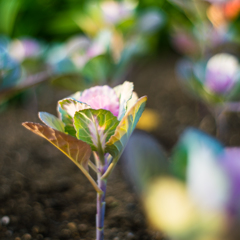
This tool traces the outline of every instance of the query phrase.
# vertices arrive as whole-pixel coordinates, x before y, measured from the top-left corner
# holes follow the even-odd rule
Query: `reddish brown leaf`
[[[24,122],[26,123],[21,124],[29,130],[42,137],[46,139],[65,154],[66,155],[81,169],[82,167],[86,169],[87,171],[88,167],[88,163],[91,153],[91,147],[86,143],[71,136],[49,127],[41,124],[29,122]]]

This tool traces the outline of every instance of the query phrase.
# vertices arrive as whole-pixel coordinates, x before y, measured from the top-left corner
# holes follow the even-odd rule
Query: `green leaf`
[[[77,138],[89,144],[94,151],[101,151],[105,152],[105,147],[106,143],[114,133],[117,126],[118,126],[119,122],[115,116],[109,111],[101,109],[97,110],[91,109],[86,109],[75,113],[74,120],[74,126],[77,132],[76,134]]]
[[[88,61],[84,67],[81,72],[82,74],[86,79],[92,83],[97,84],[101,84],[105,83],[110,79],[112,72],[114,68],[114,65],[110,58],[109,58],[106,53],[105,55],[100,55],[93,58]]]
[[[120,106],[119,111],[118,120],[121,120],[125,114],[127,110],[127,104],[128,100],[132,97],[133,89],[133,83],[126,81],[124,83],[115,87],[114,90],[116,93],[119,99]]]
[[[45,26],[48,33],[55,34],[66,34],[68,35],[72,33],[73,32],[79,31],[79,28],[77,24],[73,21],[72,17],[68,17],[71,16],[72,16],[69,10],[70,9],[63,11],[58,11],[53,15],[56,15],[52,18],[49,18],[47,26]],[[78,7],[77,6],[79,12],[79,5]]]
[[[23,1],[19,0],[11,0],[7,1],[0,1],[0,19],[1,23],[0,30],[1,34],[11,35],[14,27],[14,25],[16,22],[18,13],[23,3]]]
[[[175,176],[182,180],[186,180],[187,174],[187,169],[189,165],[189,161],[191,161],[190,156],[190,154],[193,154],[197,156],[205,149],[208,149],[208,151],[212,156],[216,156],[220,154],[223,150],[223,148],[222,144],[215,139],[205,133],[193,128],[188,128],[188,129],[184,131],[175,147],[174,146],[173,152],[171,158],[172,162],[171,166],[171,170],[174,176]]]
[[[136,126],[136,125],[140,118],[142,113],[144,110],[146,104],[147,98],[146,96],[140,98],[137,102],[127,113],[120,122],[114,134],[109,140],[106,144],[106,152],[108,152],[114,157],[121,155],[126,145],[128,140]]]
[[[54,145],[56,147],[61,151],[69,158],[86,174],[86,170],[88,169],[88,163],[91,153],[91,149],[89,145],[84,142],[64,133],[41,124],[28,122],[26,122],[22,124],[22,125],[27,128],[27,129],[44,138]]]
[[[75,137],[76,135],[76,131],[73,125],[73,119],[75,112],[85,109],[90,108],[90,106],[84,103],[78,101],[71,98],[65,98],[67,99],[60,100],[58,103],[58,110],[60,114],[62,120],[65,125],[65,131],[69,134]]]
[[[65,74],[54,77],[52,81],[51,82],[53,85],[61,88],[69,90],[74,92],[77,91],[84,89],[89,85],[85,83],[85,82],[81,75],[77,73],[71,73],[73,74],[68,73],[70,74]]]
[[[60,105],[58,105],[58,109],[57,109],[61,118],[61,119],[65,125],[65,132],[75,137],[76,133],[76,132],[73,126],[73,121],[71,121],[71,118],[64,109],[62,109]]]
[[[240,72],[239,72],[236,77],[235,83],[233,88],[231,89],[229,93],[226,94],[226,99],[224,100],[228,102],[233,101],[239,101],[240,99]]]
[[[61,132],[65,132],[65,127],[63,122],[59,119],[53,115],[46,112],[39,112],[39,116],[40,120],[48,126],[52,128]]]

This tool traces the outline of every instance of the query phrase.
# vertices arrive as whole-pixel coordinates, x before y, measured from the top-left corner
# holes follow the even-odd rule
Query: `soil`
[[[24,104],[10,105],[0,116],[0,127],[1,131],[0,138],[0,239],[28,240],[32,239],[41,240],[75,239],[88,240],[95,239],[95,216],[96,212],[95,191],[88,181],[74,164],[51,144],[23,128],[20,124],[25,121],[40,122],[37,118],[37,111],[45,111],[56,115],[56,101],[71,94],[68,92],[54,89],[45,83],[35,89],[30,90],[25,97]],[[158,111],[161,118],[159,128],[152,133],[169,152],[177,140],[180,133],[188,126],[199,127],[214,136],[216,131],[214,119],[205,105],[190,97],[181,90],[175,77],[174,68],[177,58],[176,56],[163,56],[158,59],[142,61],[135,66],[127,79],[135,82],[135,89],[139,96],[148,95],[148,101],[147,106]],[[130,184],[125,180],[121,163],[111,176],[108,182],[106,203],[107,203],[105,223],[105,240],[137,239],[142,240],[161,240],[165,239],[161,233],[152,229],[147,222],[141,202]],[[240,145],[240,138],[237,131],[240,127],[239,115],[235,113],[227,117],[228,126],[226,134],[226,145]]]

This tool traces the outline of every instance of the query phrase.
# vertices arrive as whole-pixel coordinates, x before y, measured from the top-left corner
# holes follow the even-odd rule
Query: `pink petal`
[[[114,116],[118,116],[119,110],[119,100],[114,90],[108,86],[106,85],[104,86],[98,86],[88,89],[84,91],[83,92],[79,100],[80,101],[85,103],[91,106],[91,108],[96,109],[103,109],[108,110],[112,112]]]

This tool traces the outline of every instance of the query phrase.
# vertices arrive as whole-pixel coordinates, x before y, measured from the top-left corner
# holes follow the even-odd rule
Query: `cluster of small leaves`
[[[67,98],[59,101],[58,108],[60,119],[51,114],[43,112],[39,112],[39,117],[46,126],[41,124],[27,122],[22,125],[42,137],[45,138],[68,156],[74,163],[78,165],[85,175],[88,175],[86,171],[89,160],[89,149],[103,155],[110,153],[114,160],[113,163],[115,165],[123,151],[131,134],[135,128],[138,121],[144,109],[147,98],[143,97],[139,99],[136,99],[134,94],[132,97],[132,84],[125,82],[124,84],[116,87],[116,90],[125,89],[127,84],[130,88],[131,95],[126,96],[126,92],[121,92],[119,99],[125,107],[124,108],[123,117],[119,111],[121,117],[119,119],[110,112],[110,111],[102,109],[93,109],[87,104],[80,102],[73,98]],[[124,98],[127,101],[120,100]]]
[[[216,112],[216,106],[227,109],[224,105],[234,101],[240,101],[240,88],[239,67],[235,75],[231,72],[234,67],[229,65],[234,65],[232,59],[239,56],[239,52],[236,47],[239,43],[239,30],[237,26],[240,14],[240,5],[236,0],[224,1],[216,1],[212,0],[206,1],[187,1],[187,4],[183,1],[168,0],[172,5],[179,8],[182,12],[178,11],[173,15],[171,28],[172,36],[172,43],[176,50],[181,53],[184,57],[177,65],[177,73],[185,90],[186,88],[190,94],[197,97],[211,107],[213,107],[213,112]],[[216,58],[221,54],[223,59],[213,64],[209,64],[212,58]],[[234,49],[234,55],[226,57],[226,54],[233,53],[232,49]],[[226,62],[225,66],[222,62]],[[221,65],[221,67],[216,67]]]
[[[60,44],[53,46],[49,54],[49,61],[52,65],[56,75],[53,81],[53,84],[73,91],[85,89],[95,85],[111,84],[115,82],[124,81],[126,75],[130,68],[133,57],[148,53],[154,43],[148,41],[162,28],[165,23],[165,14],[159,9],[150,8],[137,13],[137,3],[130,3],[111,1],[104,1],[100,3],[86,3],[84,9],[77,20],[77,24],[86,36],[77,36],[70,39],[64,44]]]
[[[207,65],[207,61],[201,61],[195,62],[188,59],[184,59],[179,61],[177,65],[177,72],[180,79],[180,82],[189,93],[196,97],[208,104],[216,105],[217,104],[223,104],[228,102],[240,100],[240,94],[239,96],[240,88],[240,77],[236,73],[236,77],[229,77],[229,82],[234,82],[234,87],[230,91],[226,91],[221,93],[215,92],[207,87],[206,84]],[[216,80],[219,77],[221,77],[221,73],[216,72],[216,77],[212,80]]]

